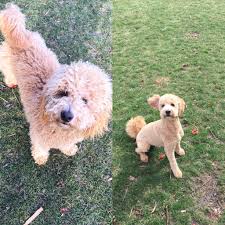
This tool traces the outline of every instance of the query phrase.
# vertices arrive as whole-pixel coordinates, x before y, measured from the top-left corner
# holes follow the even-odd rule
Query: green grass
[[[153,0],[145,0],[141,1],[131,0],[113,0],[113,79],[114,98],[113,121],[113,204],[115,219],[115,224],[141,224],[171,224],[184,225],[192,224],[207,225],[225,224],[225,204],[224,200],[225,192],[225,97],[224,93],[225,79],[225,2],[217,0],[180,1],[168,0],[163,1]],[[175,179],[171,174],[169,164],[166,158],[160,161],[158,157],[163,148],[155,148],[150,151],[150,163],[142,164],[134,151],[136,143],[128,137],[124,130],[126,122],[131,116],[140,115],[145,117],[148,122],[159,119],[159,113],[147,105],[146,98],[154,94],[173,93],[183,98],[187,104],[187,108],[181,121],[184,128],[185,135],[182,141],[182,146],[186,151],[186,155],[177,159],[179,165],[183,173],[183,179]],[[191,132],[196,126],[199,130],[199,134],[194,136]],[[167,82],[156,82],[162,77],[167,78]],[[134,179],[128,179],[131,175]]]
[[[1,77],[0,110],[0,188],[0,220],[2,225],[9,225],[22,224],[41,206],[45,209],[32,224],[38,225],[95,224],[109,224],[112,218],[111,213],[111,183],[110,179],[111,175],[111,131],[103,137],[92,141],[88,141],[81,144],[79,153],[73,157],[68,157],[54,150],[46,166],[38,167],[34,162],[31,156],[27,124],[20,104],[18,91],[6,88]],[[61,1],[47,0],[34,1],[18,0],[13,1],[18,4],[27,16],[27,23],[29,28],[42,34],[47,44],[58,56],[61,63],[68,63],[81,59],[90,61],[97,64],[111,73],[110,49],[111,45],[110,30],[111,5],[108,0],[87,1],[83,0],[79,1],[65,0]],[[68,208],[68,212],[63,214],[59,211],[63,208]],[[4,8],[6,1],[1,1],[0,9]]]

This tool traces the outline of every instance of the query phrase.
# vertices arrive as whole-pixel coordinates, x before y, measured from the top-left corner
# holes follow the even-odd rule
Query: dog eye
[[[172,102],[171,105],[172,107],[176,107],[175,106]]]
[[[163,104],[161,105],[162,109],[165,105]]]
[[[88,102],[89,101],[85,98],[82,98],[82,100],[86,105]]]
[[[67,97],[68,96],[68,92],[66,91],[61,91],[57,92],[55,96],[58,98]]]

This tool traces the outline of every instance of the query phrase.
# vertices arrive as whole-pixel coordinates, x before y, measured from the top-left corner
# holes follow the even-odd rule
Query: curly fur
[[[146,124],[145,119],[141,116],[136,116],[138,117],[132,118],[127,122],[126,127],[126,131],[128,135],[129,137],[130,135],[130,137],[135,139],[140,131]]]
[[[43,39],[38,33],[27,30],[25,26],[25,17],[17,6],[13,4],[8,4],[4,10],[0,12],[0,28],[5,40],[0,47],[0,69],[4,75],[5,83],[10,87],[18,85],[21,99],[27,120],[30,125],[30,135],[32,146],[32,155],[36,163],[40,165],[45,164],[48,158],[50,148],[57,148],[67,155],[73,155],[77,152],[77,148],[74,144],[88,138],[92,138],[103,133],[107,128],[111,113],[111,82],[108,76],[98,67],[90,63],[86,62],[71,63],[71,65],[63,65],[59,63],[57,57],[51,50],[47,48]],[[71,110],[74,116],[70,122],[66,123],[61,119],[61,114],[63,110]]]
[[[148,99],[148,104],[155,109],[159,110],[161,119],[157,121],[145,125],[144,118],[140,116],[133,118],[127,122],[126,129],[127,134],[131,137],[136,139],[137,145],[136,152],[140,155],[140,159],[145,162],[149,161],[146,153],[149,149],[151,145],[159,147],[164,147],[167,156],[170,163],[171,168],[174,174],[178,178],[182,178],[182,173],[177,164],[175,157],[175,152],[180,155],[184,155],[185,152],[180,146],[181,139],[184,135],[182,127],[179,118],[183,113],[185,109],[185,104],[184,100],[177,96],[170,94],[166,94],[162,96],[154,95]]]

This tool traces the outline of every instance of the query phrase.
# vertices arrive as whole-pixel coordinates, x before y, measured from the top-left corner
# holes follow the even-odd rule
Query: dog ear
[[[183,114],[186,107],[186,103],[185,102],[182,98],[178,97],[178,103],[179,101],[178,105],[179,109],[178,107],[178,114],[180,118]]]
[[[159,109],[159,103],[160,95],[155,95],[149,98],[148,99],[147,101],[149,105],[155,109]]]

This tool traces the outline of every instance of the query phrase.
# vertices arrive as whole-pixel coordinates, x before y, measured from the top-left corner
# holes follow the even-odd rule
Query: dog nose
[[[66,122],[70,122],[73,118],[74,117],[73,114],[69,109],[69,111],[65,111],[65,110],[61,112],[61,117],[62,121]]]
[[[167,110],[166,113],[167,116],[169,116],[171,112],[172,111]]]

